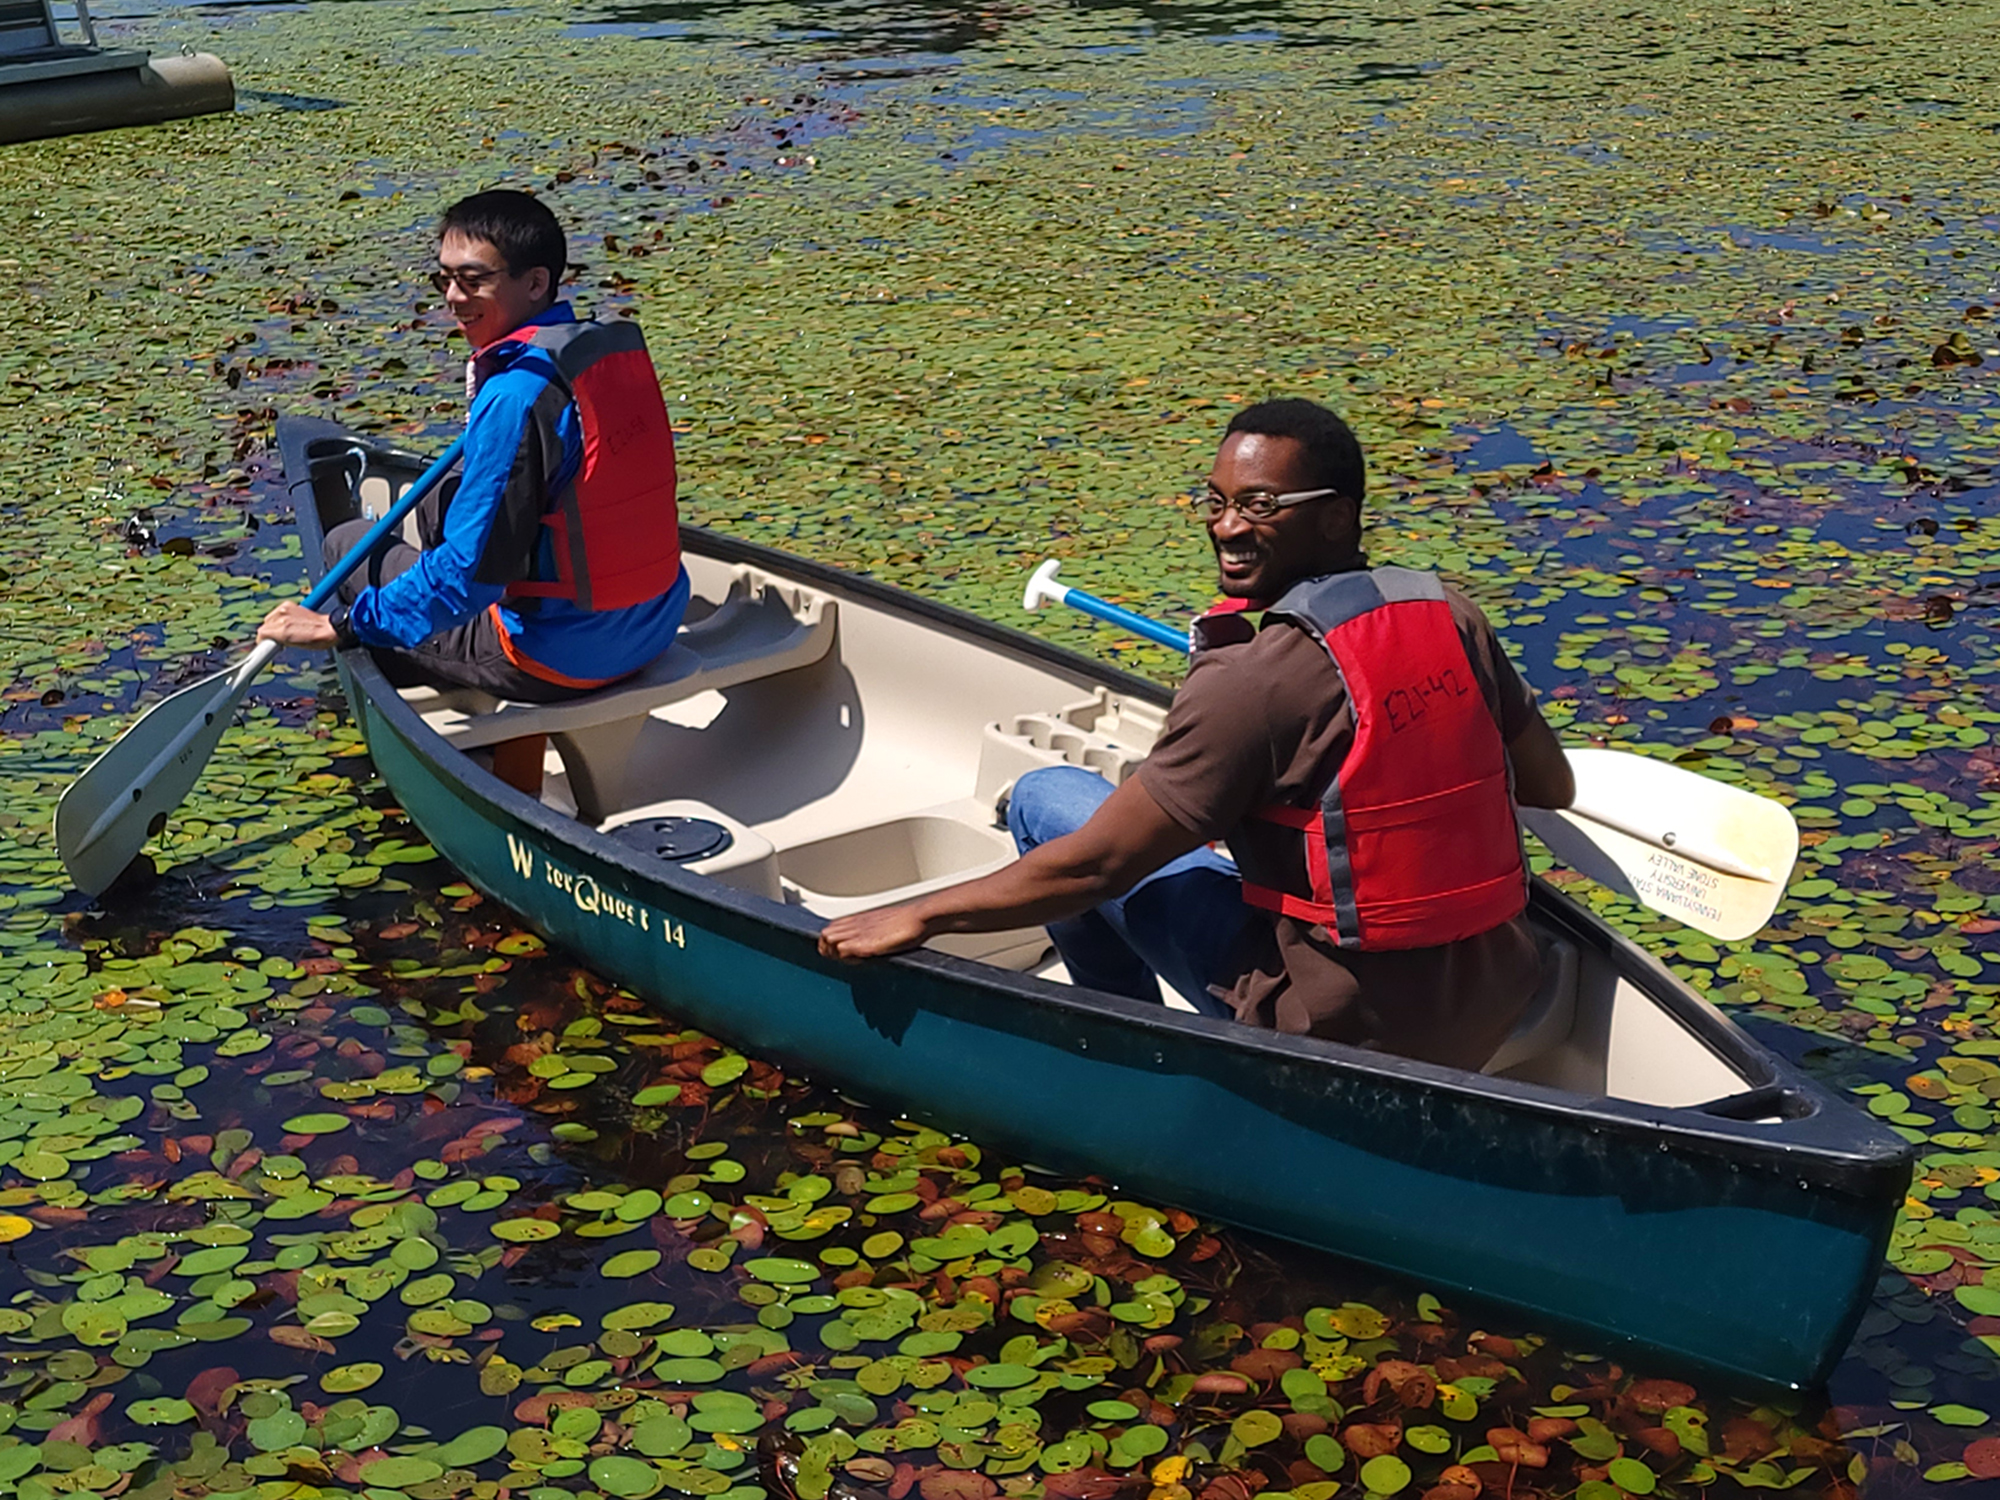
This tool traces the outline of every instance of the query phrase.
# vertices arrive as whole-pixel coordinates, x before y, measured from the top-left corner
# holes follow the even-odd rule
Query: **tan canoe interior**
[[[1118,782],[1144,757],[1161,727],[1162,711],[901,617],[749,567],[689,556],[695,598],[679,643],[638,677],[579,702],[551,707],[502,703],[475,693],[413,689],[404,695],[447,740],[483,762],[494,744],[532,734],[549,735],[543,802],[607,831],[645,819],[689,815],[722,824],[734,838],[725,851],[686,867],[747,891],[829,916],[882,905],[996,869],[1014,856],[999,810],[1015,779],[1040,765],[1076,764]],[[1603,955],[1551,937],[1542,994],[1487,1072],[1573,1091],[1663,1105],[1698,1104],[1742,1092],[1748,1083],[1695,1034],[1617,974]],[[935,946],[960,956],[1067,982],[1045,933],[1038,928],[939,941]]]

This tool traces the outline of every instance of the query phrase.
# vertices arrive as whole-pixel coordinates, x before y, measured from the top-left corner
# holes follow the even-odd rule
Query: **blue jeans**
[[[1204,1015],[1230,1018],[1233,1008],[1208,990],[1211,983],[1228,984],[1235,976],[1228,963],[1247,914],[1235,865],[1205,847],[1166,863],[1125,893],[1076,918],[1047,925],[1074,984],[1162,1004],[1157,979],[1162,979]],[[1034,770],[1016,782],[1008,807],[1008,826],[1021,853],[1080,828],[1113,790],[1109,783],[1094,773],[1072,765]]]

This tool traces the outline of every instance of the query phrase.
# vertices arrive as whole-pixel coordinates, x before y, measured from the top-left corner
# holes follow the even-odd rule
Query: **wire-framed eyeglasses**
[[[1243,518],[1253,522],[1271,519],[1287,508],[1315,500],[1337,496],[1340,492],[1333,488],[1281,493],[1253,490],[1234,497],[1225,496],[1211,486],[1205,486],[1193,496],[1196,509],[1210,522],[1219,520],[1233,507]]]

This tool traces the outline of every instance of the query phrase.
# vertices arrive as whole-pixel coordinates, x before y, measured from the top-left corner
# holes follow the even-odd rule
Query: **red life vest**
[[[1251,815],[1302,833],[1313,898],[1304,900],[1243,874],[1245,902],[1322,925],[1340,948],[1374,951],[1437,946],[1482,933],[1518,915],[1526,905],[1527,886],[1504,743],[1470,664],[1440,582],[1433,574],[1387,567],[1325,576],[1296,585],[1271,607],[1266,620],[1283,618],[1305,629],[1329,651],[1345,685],[1354,719],[1354,741],[1315,809],[1270,805]]]
[[[553,500],[541,523],[550,529],[557,574],[555,581],[516,581],[505,586],[508,598],[561,598],[591,613],[624,608],[662,596],[676,584],[681,566],[673,434],[659,384],[637,323],[623,320],[523,326],[502,340],[533,345],[551,354],[560,379],[537,404],[536,415],[550,440],[560,405],[573,400],[581,422],[583,454],[579,471]],[[551,441],[550,454],[560,454],[560,445]]]

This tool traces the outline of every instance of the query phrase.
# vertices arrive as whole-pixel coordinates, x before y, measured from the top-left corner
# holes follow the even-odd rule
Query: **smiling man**
[[[1574,786],[1564,754],[1478,608],[1428,573],[1369,565],[1361,550],[1362,451],[1336,414],[1305,400],[1252,405],[1232,419],[1198,504],[1216,553],[1225,605],[1196,623],[1197,652],[1153,752],[1117,790],[1082,768],[1054,767],[1021,778],[1007,812],[1022,858],[998,873],[895,907],[829,922],[820,940],[827,956],[856,959],[910,949],[939,934],[1046,924],[1077,984],[1157,1002],[1161,978],[1206,1014],[1475,1069],[1508,1037],[1539,983],[1538,949],[1524,919],[1526,875],[1514,822],[1514,805],[1568,806]],[[1226,839],[1234,864],[1207,846]]]
[[[416,510],[421,549],[393,542],[342,585],[339,605],[326,616],[287,602],[269,612],[259,637],[308,648],[367,644],[399,687],[424,683],[476,687],[508,700],[547,702],[581,695],[637,671],[672,644],[690,592],[680,561],[672,432],[653,368],[636,323],[580,321],[557,294],[568,261],[564,234],[548,208],[526,193],[496,189],[455,202],[439,220],[435,283],[473,351],[466,370],[470,407],[461,471]],[[329,563],[353,548],[370,523],[355,520],[332,529],[324,547]]]

